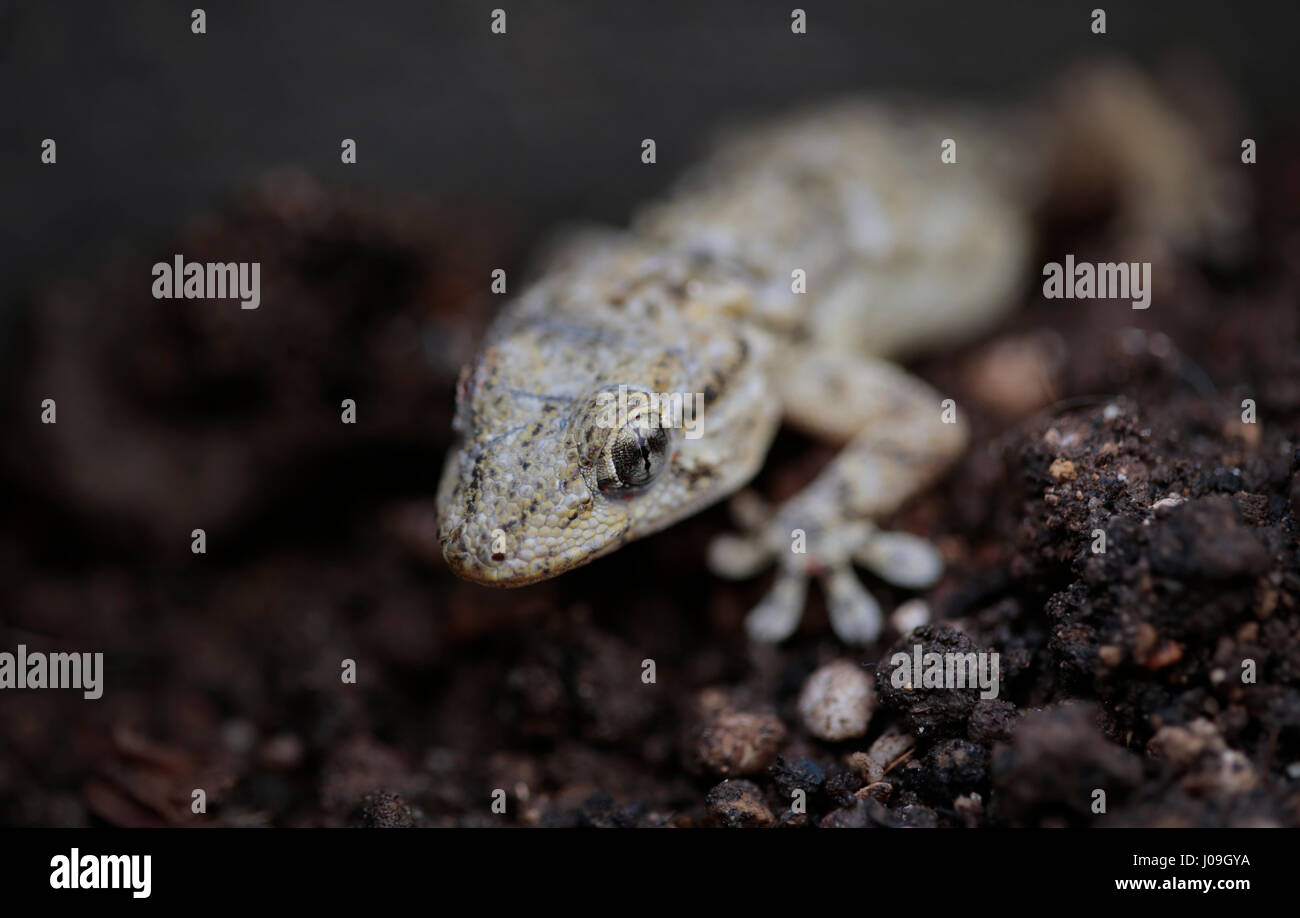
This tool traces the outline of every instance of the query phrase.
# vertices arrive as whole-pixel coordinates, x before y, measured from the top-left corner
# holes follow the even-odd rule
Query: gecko
[[[504,306],[457,383],[455,435],[436,496],[440,545],[453,573],[483,585],[514,588],[557,576],[732,496],[738,531],[716,536],[706,562],[718,575],[743,580],[775,565],[773,585],[744,621],[751,640],[779,643],[797,631],[812,580],[823,590],[832,631],[846,644],[868,645],[882,634],[882,607],[855,572],[858,565],[907,590],[925,590],[942,576],[943,559],[928,539],[877,525],[949,469],[970,440],[957,396],[940,393],[896,363],[927,348],[961,343],[988,330],[1021,300],[1033,249],[1032,216],[1064,162],[1113,173],[1124,218],[1145,235],[1193,250],[1232,221],[1213,168],[1192,133],[1139,72],[1115,65],[1094,69],[1047,102],[1004,110],[910,105],[858,98],[788,114],[727,135],[661,199],[637,212],[627,228],[584,229],[549,247],[528,286]],[[782,422],[842,447],[814,481],[776,508],[747,490]],[[659,398],[677,393],[691,409],[688,425]]]

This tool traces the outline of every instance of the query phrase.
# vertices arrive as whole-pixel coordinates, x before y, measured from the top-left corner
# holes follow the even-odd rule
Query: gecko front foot
[[[802,617],[809,577],[816,577],[825,595],[832,629],[843,642],[855,645],[869,644],[880,636],[883,618],[879,603],[860,581],[853,569],[855,561],[894,585],[919,590],[935,584],[943,567],[938,551],[927,541],[909,533],[884,531],[863,520],[797,525],[800,506],[795,502],[774,514],[751,493],[740,494],[732,506],[743,533],[718,536],[710,546],[709,565],[716,574],[735,580],[754,576],[774,561],[778,564],[775,582],[763,599],[748,615],[744,626],[751,639],[775,644],[793,635]]]

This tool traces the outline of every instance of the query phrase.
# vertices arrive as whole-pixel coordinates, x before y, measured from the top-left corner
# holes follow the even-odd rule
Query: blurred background
[[[0,228],[0,295],[7,299],[38,281],[167,231],[196,211],[213,206],[276,167],[292,166],[324,179],[397,189],[457,193],[508,205],[526,235],[557,219],[594,218],[619,221],[695,157],[718,122],[849,91],[904,90],[958,97],[1021,96],[1078,59],[1112,51],[1153,67],[1177,52],[1211,61],[1243,96],[1266,136],[1295,114],[1294,40],[1300,29],[1300,7],[1292,3],[1161,0],[1066,5],[1023,0],[808,3],[808,34],[790,34],[791,0],[727,0],[677,4],[646,0],[506,4],[465,0],[438,2],[225,2],[208,7],[208,34],[189,32],[190,1],[123,0],[113,3],[8,3],[0,5],[0,67],[4,128],[0,152],[6,218]],[[636,156],[641,137],[658,140],[659,167],[643,169]],[[59,141],[59,167],[42,167],[38,147],[45,136]],[[343,136],[359,140],[358,163],[344,167],[338,160]],[[509,33],[489,33],[490,10],[499,5],[507,10]],[[1108,35],[1090,33],[1090,9],[1106,9]]]

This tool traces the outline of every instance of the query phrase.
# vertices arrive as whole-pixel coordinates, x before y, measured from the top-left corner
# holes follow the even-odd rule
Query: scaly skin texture
[[[756,473],[778,424],[780,409],[768,378],[769,342],[745,323],[728,316],[724,299],[741,294],[722,267],[705,268],[686,258],[630,249],[584,262],[579,270],[553,275],[528,292],[497,321],[480,356],[463,372],[455,427],[464,441],[449,457],[439,493],[442,544],[449,562],[460,576],[491,585],[516,586],[553,576],[666,526],[737,489]],[[704,436],[688,440],[680,429],[671,433],[671,457],[661,476],[643,489],[600,489],[597,475],[606,431],[592,416],[599,394],[622,384],[658,393],[704,393]],[[504,534],[505,551],[494,540],[494,530]]]
[[[776,121],[728,140],[662,202],[643,210],[629,230],[581,233],[554,251],[536,283],[504,308],[478,357],[461,375],[455,428],[461,440],[448,458],[437,496],[443,553],[456,574],[487,585],[514,587],[554,576],[659,530],[740,489],[757,472],[781,419],[845,446],[828,470],[781,508],[769,509],[749,495],[735,507],[746,532],[716,541],[709,562],[723,576],[749,577],[774,560],[779,571],[771,591],[746,622],[752,638],[779,641],[797,628],[809,576],[820,577],[835,631],[847,642],[868,643],[881,632],[881,611],[851,569],[858,562],[898,584],[923,589],[941,573],[936,551],[915,536],[879,532],[872,523],[935,479],[966,446],[966,430],[953,403],[884,359],[979,333],[1013,305],[1027,273],[1029,213],[1063,139],[1032,117],[995,119],[966,111],[909,114],[868,102],[853,102]],[[1131,73],[1109,72],[1078,90],[1095,117],[1073,113],[1092,141],[1131,136],[1137,118],[1148,147],[1123,146],[1117,164],[1135,201],[1127,208],[1157,237],[1195,231],[1208,207],[1198,185],[1206,175],[1176,123]],[[704,405],[697,438],[651,414],[610,425],[600,410],[621,385],[635,393],[699,394]],[[958,139],[958,163],[940,162],[941,140]]]

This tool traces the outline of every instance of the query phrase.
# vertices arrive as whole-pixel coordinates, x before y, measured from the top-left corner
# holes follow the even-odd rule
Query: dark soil
[[[779,648],[749,646],[739,626],[769,581],[729,584],[709,576],[701,559],[709,538],[731,526],[721,506],[554,581],[504,593],[457,581],[443,566],[436,542],[431,499],[450,434],[454,381],[495,305],[485,292],[491,268],[515,264],[504,222],[471,207],[374,200],[284,176],[150,253],[33,297],[6,386],[0,543],[0,650],[104,651],[108,674],[100,701],[69,691],[8,691],[0,699],[0,823],[26,825],[699,826],[1300,825],[1300,172],[1273,169],[1251,260],[1224,267],[1163,258],[1149,311],[1110,301],[1045,302],[1032,290],[1023,309],[991,338],[916,364],[972,421],[975,446],[950,476],[889,523],[936,539],[950,564],[929,598],[933,623],[857,655],[833,640],[816,594],[799,635]],[[796,709],[800,689],[817,666],[846,657],[876,675],[879,704],[864,737],[829,744],[810,736]],[[234,301],[153,301],[149,265],[182,250],[189,260],[261,260],[263,307],[243,314]],[[999,697],[895,689],[888,678],[891,647],[999,651],[1003,683]],[[757,487],[774,497],[794,489],[829,453],[791,433],[779,440]],[[1111,229],[1099,223],[1049,231],[1043,256],[1110,261]],[[875,775],[857,755],[894,729],[915,741]],[[888,611],[911,595],[868,579]],[[58,398],[58,424],[38,422],[44,397]],[[356,399],[357,424],[340,424],[341,400]],[[191,554],[193,529],[206,530],[207,554]],[[193,790],[205,790],[207,813],[192,813]],[[344,660],[356,662],[356,684],[341,681]],[[1256,423],[1243,423],[1243,399],[1255,400]]]

